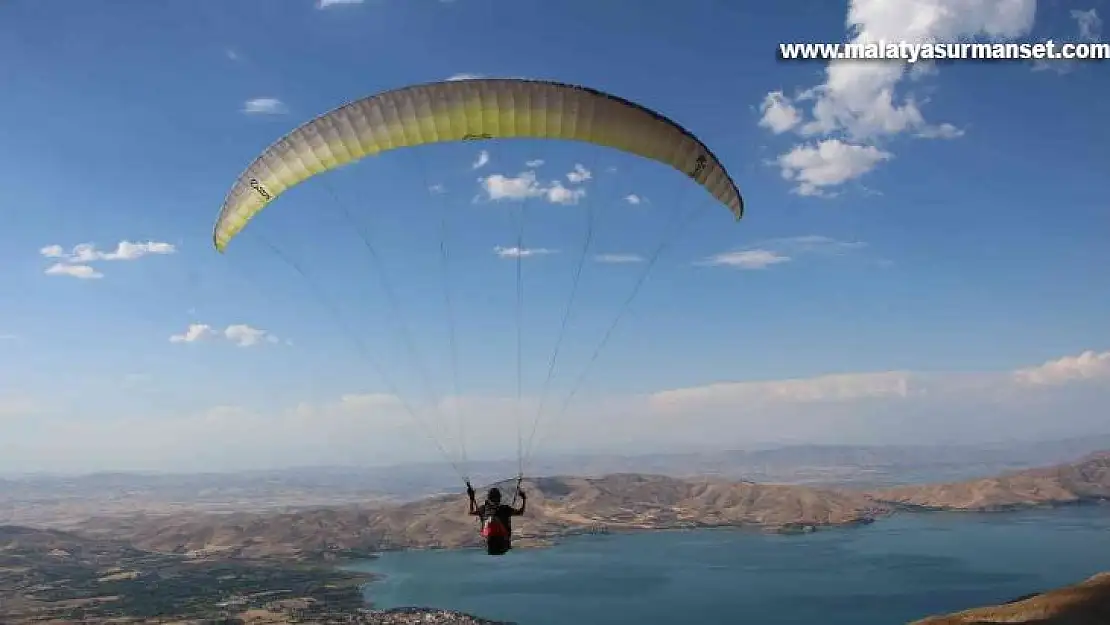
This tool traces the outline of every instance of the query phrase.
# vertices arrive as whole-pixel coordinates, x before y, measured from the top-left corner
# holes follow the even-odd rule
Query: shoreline
[[[446,610],[456,609],[489,619],[494,617],[482,611],[499,596],[497,590],[471,598],[465,583],[457,589],[435,590],[440,586],[450,583],[454,571],[465,569],[474,558],[464,556],[462,560],[445,561],[440,565],[435,557],[410,559],[398,558],[382,569],[374,570],[375,562],[347,563],[351,570],[374,573],[374,579],[361,586],[367,605],[376,610],[386,610],[405,605],[440,606]],[[970,531],[974,535],[995,532],[991,527],[995,522],[1010,527],[1011,519],[1018,518],[1017,526],[1042,526],[1036,519],[1044,518],[1048,533],[1054,530],[1050,519],[1055,517],[1062,526],[1071,526],[1072,520],[1090,530],[1106,526],[1108,518],[1102,505],[1076,505],[1028,507],[1016,510],[982,512],[972,515],[953,515],[949,517],[908,513],[897,514],[894,527],[890,531],[868,534],[875,539],[853,538],[851,533],[840,533],[829,540],[811,538],[805,543],[815,545],[818,551],[823,551],[822,545],[839,545],[856,553],[852,546],[859,540],[868,540],[867,544],[897,544],[907,532],[930,528],[951,529],[955,531]],[[701,535],[710,530],[718,537],[706,536],[694,542],[701,547],[694,547],[694,565],[699,569],[702,556],[720,564],[712,555],[715,551],[727,549],[727,542],[733,539],[718,532],[739,530],[742,536],[752,537],[751,528],[723,527],[673,528],[624,532],[592,539],[590,543],[598,541],[600,558],[621,560],[623,553],[632,558],[636,567],[662,568],[655,572],[669,579],[674,575],[685,575],[672,567],[683,568],[681,564],[673,562],[669,549],[679,549],[684,540],[681,535],[694,530]],[[506,570],[509,575],[493,573],[489,583],[497,584],[501,580],[513,586],[507,592],[555,592],[568,601],[575,601],[576,593],[585,592],[579,587],[563,587],[558,585],[549,591],[542,590],[535,584],[546,584],[550,577],[545,571],[550,567],[557,575],[588,574],[581,560],[571,553],[569,558],[533,559],[525,564],[537,566],[539,573],[526,572],[528,577],[520,582],[526,585],[518,589],[515,584],[516,574]],[[916,614],[904,613],[904,619],[896,622],[912,622],[916,619],[928,618],[929,613],[939,614],[960,609],[970,609],[995,602],[1009,603],[1044,592],[1048,588],[1071,584],[1075,580],[1036,575],[1044,579],[1029,579],[1025,585],[985,580],[988,585],[998,583],[996,591],[1004,594],[1003,600],[988,596],[993,591],[985,590],[983,596],[962,602],[964,607],[934,606]],[[773,539],[770,544],[757,538],[737,542],[737,549],[752,548],[752,559],[746,566],[773,566],[777,545],[790,549],[782,544],[786,539]],[[644,536],[649,534],[672,534],[675,538],[664,538],[658,547],[664,555],[659,559],[649,555],[642,562],[636,554],[652,548],[655,543],[644,543],[612,547],[600,545],[609,542],[608,538]],[[528,608],[523,604],[513,606],[512,610],[499,612],[498,617],[511,621],[527,622]],[[615,591],[612,604],[615,609],[637,599],[638,595],[627,597]],[[1036,573],[1036,561],[1025,558],[1014,572]],[[387,580],[400,575],[398,586],[390,588],[375,588],[374,583]],[[922,546],[909,545],[906,552],[910,557],[928,547],[927,543]],[[564,546],[583,536],[569,536],[550,546],[557,547]],[[606,568],[602,575],[620,575],[621,562],[616,562],[613,569]],[[790,601],[779,597],[777,593],[759,600],[765,602]],[[381,555],[403,551],[433,551],[426,549],[405,549],[385,551]],[[464,552],[472,547],[457,549],[440,549],[436,551]],[[1077,579],[1089,575],[1081,570],[1075,574]],[[744,573],[722,572],[726,581],[731,575]],[[546,616],[538,614],[535,618],[544,623]],[[424,581],[413,584],[407,583],[409,578]],[[945,517],[959,525],[949,527]],[[835,527],[826,529],[858,529],[854,527]],[[590,545],[572,551],[591,550]],[[670,601],[667,597],[659,595],[657,600]],[[961,562],[975,558],[959,556]],[[866,556],[868,549],[865,544],[862,554]],[[797,567],[798,563],[794,557],[792,567]],[[644,595],[643,600],[648,601],[652,598]],[[1027,534],[1020,533],[1013,535],[1019,537]],[[867,584],[866,579],[857,582]],[[745,563],[738,563],[742,569]],[[726,569],[731,566],[724,562]]]
[[[1036,504],[1016,504],[1011,506],[979,509],[937,508],[899,504],[889,512],[867,521],[850,522],[832,525],[817,525],[815,530],[804,532],[784,532],[778,527],[772,528],[754,525],[734,525],[724,524],[681,526],[661,528],[613,528],[603,532],[595,531],[568,532],[547,538],[545,544],[530,544],[522,547],[516,546],[513,550],[544,550],[557,548],[569,541],[592,537],[624,537],[638,535],[687,532],[735,532],[751,535],[794,537],[808,535],[821,532],[860,531],[887,519],[899,516],[935,516],[947,513],[964,517],[975,515],[1001,517],[1024,513],[1049,512],[1059,509],[1094,508],[1110,505],[1110,501],[1098,497],[1073,501]],[[334,565],[338,570],[365,575],[369,578],[359,586],[368,608],[376,609],[371,598],[373,584],[389,579],[387,574],[365,569],[354,568],[355,563],[371,563],[386,554],[410,552],[449,552],[454,553],[472,550],[479,551],[481,546],[462,546],[458,547],[405,547],[380,550],[365,558],[352,559]]]

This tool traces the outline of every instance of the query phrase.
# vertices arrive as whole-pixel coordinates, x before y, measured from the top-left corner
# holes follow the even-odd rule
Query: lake
[[[381,558],[350,567],[387,576],[365,587],[367,596],[378,608],[420,606],[458,610],[486,618],[518,622],[522,625],[640,625],[658,623],[788,625],[892,625],[934,614],[1010,600],[1022,595],[1072,583],[1110,568],[1110,505],[991,514],[951,513],[901,514],[864,527],[828,530],[806,535],[783,536],[728,529],[669,531],[572,538],[550,549],[520,549],[498,559],[476,550],[385,553]]]

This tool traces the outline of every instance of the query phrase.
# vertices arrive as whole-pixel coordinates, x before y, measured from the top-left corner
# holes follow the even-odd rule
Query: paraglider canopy
[[[441,142],[519,138],[557,139],[588,142],[625,151],[669,165],[696,181],[739,219],[745,210],[741,193],[720,162],[702,141],[667,117],[633,102],[591,88],[554,82],[519,79],[474,79],[431,83],[401,88],[353,101],[300,126],[267,148],[241,175],[226,198],[214,228],[213,243],[220,253],[257,213],[284,191],[315,175],[383,151]]]

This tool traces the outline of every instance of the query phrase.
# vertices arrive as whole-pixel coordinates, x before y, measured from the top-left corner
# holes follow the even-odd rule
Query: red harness
[[[503,524],[498,519],[494,518],[485,520],[482,525],[481,534],[484,538],[499,537],[506,537],[508,534]]]

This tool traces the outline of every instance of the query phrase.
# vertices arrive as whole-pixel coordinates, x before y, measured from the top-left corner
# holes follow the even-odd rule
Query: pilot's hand
[[[526,493],[522,490],[518,490],[518,494],[519,496],[522,500],[526,500],[528,498],[527,497]]]

